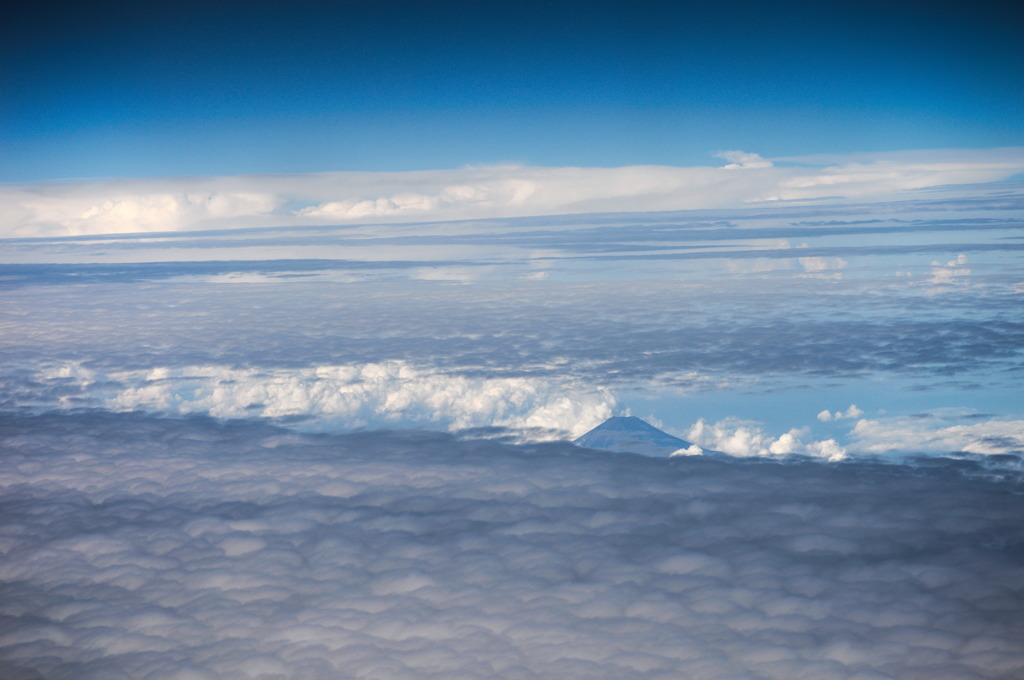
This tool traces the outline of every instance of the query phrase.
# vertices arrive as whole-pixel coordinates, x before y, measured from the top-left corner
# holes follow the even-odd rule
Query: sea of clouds
[[[0,419],[0,663],[6,680],[386,679],[715,678],[962,680],[1021,677],[1024,671],[1024,488],[1019,476],[988,473],[969,461],[931,459],[904,465],[692,458],[654,459],[581,450],[568,444],[513,445],[418,431],[307,435],[254,422],[86,412]]]
[[[140,222],[131,205],[95,203],[113,187],[54,187],[20,224],[25,234],[261,226],[249,213],[293,224],[284,228],[4,240],[0,337],[0,665],[2,680],[400,679],[933,679],[1020,678],[1024,673],[1023,418],[1018,409],[1022,366],[1020,182],[921,191],[892,202],[449,222],[325,226],[312,212],[342,198],[338,176],[322,176],[301,205],[283,194],[232,203],[216,191],[263,191],[246,183],[209,185],[180,209],[162,202]],[[714,454],[664,459],[582,450],[564,441],[629,408]],[[734,153],[706,175],[742,183],[822,172]],[[392,183],[430,197],[454,180],[429,174],[415,177],[368,177],[358,200],[393,197]],[[869,178],[877,191],[914,168],[850,159],[848,180],[813,184],[812,194]],[[516,210],[565,209],[555,178],[514,206]],[[971,182],[1015,171],[1012,164],[949,176]],[[589,170],[591,192],[630,174]],[[457,195],[486,214],[490,193]],[[922,188],[945,171],[926,163]],[[521,170],[494,171],[495,187]]]

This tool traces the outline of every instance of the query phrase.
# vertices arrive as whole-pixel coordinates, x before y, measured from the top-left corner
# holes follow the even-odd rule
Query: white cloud
[[[931,263],[932,267],[931,276],[927,283],[939,286],[952,286],[958,284],[967,285],[967,278],[971,273],[970,269],[964,266],[969,261],[965,254],[961,253],[955,258],[944,263],[937,261]]]
[[[787,258],[744,258],[742,259],[728,259],[724,261],[724,266],[727,271],[734,274],[755,274],[779,271],[789,270],[793,268],[793,263],[791,259]]]
[[[983,455],[1024,452],[1024,420],[1002,419],[990,419],[979,422],[964,422],[963,414],[938,412],[929,416],[919,417],[900,417],[858,420],[851,434],[858,450],[874,453],[907,452],[940,453],[966,452]]]
[[[0,191],[0,214],[21,215],[23,224],[13,226],[13,232],[4,235],[86,235],[91,234],[172,231],[207,226],[273,214],[284,203],[281,198],[269,192],[212,189],[204,192],[202,183],[219,184],[216,179],[195,183],[184,191],[174,191],[174,186],[148,188],[145,184],[129,182],[116,185],[104,183],[34,189]]]
[[[772,162],[755,153],[750,153],[736,150],[717,152],[715,156],[731,162],[723,167],[723,169],[760,169],[773,167]]]
[[[825,458],[834,461],[845,458],[846,451],[833,440],[811,442],[805,445],[800,438],[808,435],[808,428],[792,429],[777,437],[765,431],[760,423],[729,418],[709,425],[703,418],[691,426],[684,436],[704,449],[715,450],[739,457],[782,457],[794,454],[799,454]]]
[[[841,270],[846,268],[848,262],[838,257],[802,257],[797,260],[806,273],[801,276],[812,278],[819,278],[837,280],[843,279]]]
[[[366,221],[449,220],[571,213],[700,209],[742,206],[751,202],[845,197],[877,200],[906,198],[905,191],[938,186],[996,181],[1024,171],[1024,148],[916,153],[912,152],[805,159],[801,165],[780,166],[751,152],[727,151],[718,155],[732,162],[723,167],[634,166],[613,168],[471,167],[453,170],[379,173],[346,172],[291,175],[121,180],[69,184],[0,187],[0,236],[64,235],[269,226],[284,224],[305,225]]]
[[[528,179],[502,178],[494,181],[486,181],[476,186],[463,184],[443,187],[436,195],[416,193],[402,193],[371,199],[352,199],[328,202],[298,210],[294,214],[299,217],[333,220],[345,220],[400,216],[414,217],[418,213],[434,213],[454,209],[464,209],[471,206],[490,207],[506,207],[522,205],[539,189],[539,184]]]
[[[786,455],[795,453],[799,450],[800,442],[798,438],[799,432],[795,430],[782,435],[768,446],[768,452],[773,455]]]
[[[817,414],[817,419],[822,422],[827,422],[835,420],[859,418],[864,412],[852,403],[845,411],[835,411],[834,413],[827,410],[824,410]]]
[[[833,439],[813,442],[807,445],[805,453],[817,457],[824,458],[830,461],[844,460],[847,456],[845,448],[841,446]]]
[[[411,278],[419,280],[430,281],[445,281],[466,284],[474,282],[480,277],[481,271],[481,267],[430,267],[420,269],[411,273]]]
[[[685,449],[681,448],[671,453],[669,457],[682,456],[698,456],[704,454],[704,450],[699,446],[695,444],[692,444]]]
[[[967,183],[995,181],[1017,174],[1020,170],[1006,171],[1019,166],[1022,152],[1019,148],[988,149],[982,155],[975,151],[954,149],[895,152],[878,154],[854,154],[807,156],[777,159],[826,166],[796,173],[780,180],[776,190],[763,196],[764,200],[795,200],[837,196],[866,199],[873,196],[877,200],[911,190]]]
[[[575,438],[611,416],[617,401],[607,389],[586,387],[569,379],[474,377],[446,373],[400,361],[345,365],[324,365],[302,369],[259,369],[212,365],[169,367],[101,373],[84,369],[77,363],[59,364],[40,372],[35,379],[42,395],[48,384],[61,384],[63,396],[50,408],[89,405],[123,411],[139,410],[180,414],[202,414],[220,418],[274,418],[303,417],[316,429],[339,427],[350,429],[374,424],[384,426],[398,424],[440,425],[453,430],[481,427],[501,427],[549,438]],[[37,396],[34,403],[45,403],[45,397]]]

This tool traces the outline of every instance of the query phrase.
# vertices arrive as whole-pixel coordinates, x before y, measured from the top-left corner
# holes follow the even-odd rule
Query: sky
[[[1024,20],[1008,3],[613,2],[425,3],[381,2],[25,3],[0,26],[0,664],[14,680],[546,679],[1010,679],[1024,675],[1024,457],[1024,126]],[[634,415],[695,446],[669,459],[589,449],[570,443],[609,417]]]
[[[598,166],[706,164],[713,152],[737,148],[771,157],[931,148],[989,148],[1024,144],[1019,122],[1024,82],[1024,18],[1015,3],[977,2],[533,2],[428,2],[355,0],[344,2],[23,3],[5,18],[0,49],[3,82],[0,181],[14,182],[103,177],[151,177],[295,172],[436,170],[474,165]]]

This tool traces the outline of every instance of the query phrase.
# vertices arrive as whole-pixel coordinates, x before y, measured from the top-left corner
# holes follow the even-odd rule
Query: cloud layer
[[[1017,457],[1024,457],[1024,420],[1009,418],[993,418],[984,414],[965,413],[958,409],[950,409],[946,412],[906,416],[858,420],[851,433],[859,449],[866,452],[883,453],[902,452],[931,453],[964,452],[984,455],[1011,454]]]
[[[317,428],[429,424],[455,430],[493,426],[514,431],[530,431],[533,438],[573,439],[611,416],[616,403],[608,389],[588,387],[571,381],[532,377],[475,377],[445,373],[399,361],[352,365],[324,365],[302,369],[243,369],[214,365],[151,368],[147,370],[99,372],[77,363],[54,364],[31,379],[40,388],[21,402],[22,407],[34,403],[37,408],[101,408],[117,411],[145,411],[169,414],[196,414],[222,418],[296,418],[309,421]]]
[[[1024,365],[1019,293],[1020,183],[977,186],[954,200],[945,191],[890,203],[830,203],[692,212],[630,213],[388,225],[361,225],[10,241],[4,255],[25,264],[6,265],[0,325],[0,408],[21,411],[92,408],[279,420],[317,429],[420,425],[440,429],[502,427],[547,437],[572,437],[618,409],[659,417],[667,429],[704,447],[743,456],[811,455],[834,460],[862,454],[1015,454],[1020,451],[1018,373]],[[927,422],[919,413],[947,406],[970,407],[960,419]]]
[[[780,165],[747,151],[724,151],[717,155],[730,162],[721,167],[632,166],[613,168],[554,168],[506,166],[395,173],[325,173],[309,175],[248,176],[109,181],[0,188],[0,237],[48,235],[52,236],[269,226],[456,219],[647,210],[673,210],[733,207],[754,203],[845,198],[865,200],[907,197],[905,192],[938,186],[992,182],[1024,172],[1024,149],[1008,149],[957,150],[791,159]]]
[[[967,463],[944,462],[921,468],[851,464],[720,462],[683,457],[665,461],[589,452],[566,445],[515,447],[420,432],[305,436],[259,425],[99,414],[6,419],[0,423],[0,485],[5,503],[0,519],[0,660],[7,678],[288,680],[416,678],[719,679],[878,678],[971,680],[1018,677],[1024,668],[1022,493],[1018,482],[988,480]]]

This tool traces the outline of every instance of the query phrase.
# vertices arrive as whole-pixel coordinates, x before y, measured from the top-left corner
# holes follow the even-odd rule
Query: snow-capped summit
[[[668,457],[674,454],[686,454],[690,455],[701,452],[700,448],[686,441],[668,434],[637,417],[611,417],[573,442],[582,447],[620,452],[627,452],[656,457]]]

